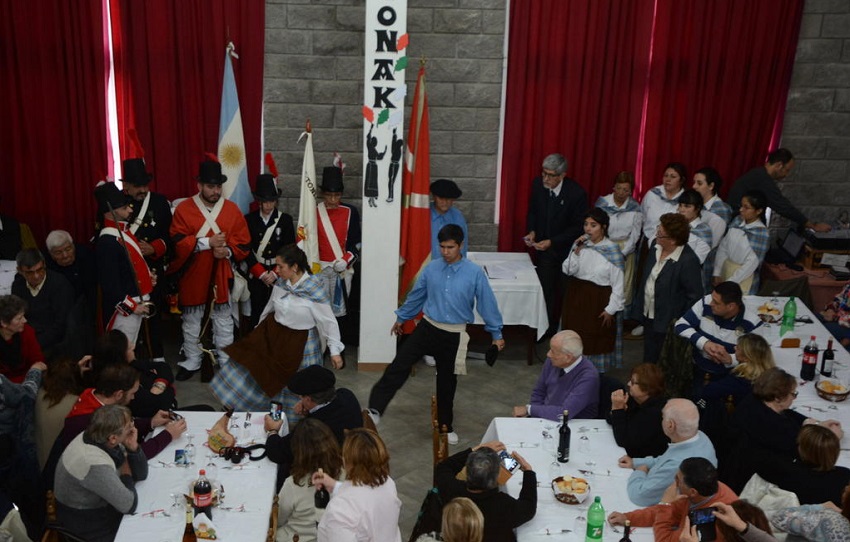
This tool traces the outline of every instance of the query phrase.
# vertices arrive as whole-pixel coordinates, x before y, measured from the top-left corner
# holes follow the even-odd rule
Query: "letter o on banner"
[[[389,26],[395,23],[396,19],[396,12],[392,7],[386,6],[380,9],[377,15],[378,20],[381,24],[385,26]]]

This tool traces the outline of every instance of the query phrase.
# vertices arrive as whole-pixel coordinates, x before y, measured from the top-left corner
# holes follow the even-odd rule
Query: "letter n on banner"
[[[408,38],[406,27],[407,4],[405,0],[366,0],[363,122],[364,140],[363,156],[362,257],[360,338],[358,367],[364,370],[381,369],[395,357],[396,340],[389,331],[396,320],[394,311],[398,306],[399,259],[402,170],[404,143],[404,110],[407,87],[405,80]]]

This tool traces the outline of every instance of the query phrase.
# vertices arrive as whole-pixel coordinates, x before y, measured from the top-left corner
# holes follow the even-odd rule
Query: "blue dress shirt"
[[[503,322],[496,300],[484,271],[481,267],[465,258],[449,265],[442,257],[431,262],[422,273],[401,307],[395,311],[399,324],[412,319],[422,310],[428,318],[437,322],[452,324],[474,323],[474,308],[481,315],[485,323],[485,328],[496,341],[502,339],[502,331]]]

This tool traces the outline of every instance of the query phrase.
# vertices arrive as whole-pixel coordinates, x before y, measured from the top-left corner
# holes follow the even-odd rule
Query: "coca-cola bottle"
[[[206,471],[202,468],[199,472],[199,476],[194,485],[193,490],[193,503],[194,515],[197,516],[202,513],[206,514],[208,518],[212,519],[212,511],[213,497],[212,486],[206,476]]]
[[[802,362],[800,375],[801,379],[808,381],[812,381],[815,376],[817,366],[819,349],[816,340],[816,336],[811,336],[810,341],[803,350]]]
[[[324,485],[317,486],[314,496],[314,504],[317,509],[325,509],[328,504],[330,499],[330,495],[328,491]],[[323,474],[322,467],[318,469],[318,474]]]

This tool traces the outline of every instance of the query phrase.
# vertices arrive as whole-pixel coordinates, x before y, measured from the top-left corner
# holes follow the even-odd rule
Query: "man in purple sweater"
[[[552,337],[547,358],[540,376],[531,395],[530,403],[526,405],[514,406],[514,417],[535,417],[560,420],[564,410],[568,410],[570,419],[595,418],[598,410],[599,392],[599,375],[593,363],[582,356],[583,348],[581,339],[575,331],[566,330],[558,333]]]

